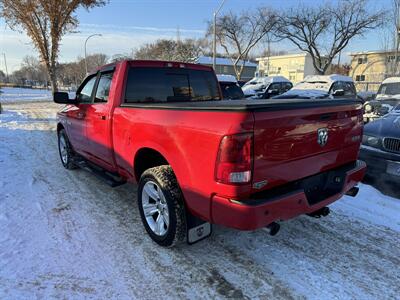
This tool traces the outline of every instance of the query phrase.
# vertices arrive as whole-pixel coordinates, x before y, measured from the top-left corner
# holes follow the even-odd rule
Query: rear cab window
[[[183,68],[153,67],[131,67],[128,72],[125,96],[125,103],[146,103],[177,102],[206,101],[221,100],[218,87],[218,83],[213,72],[209,71]]]

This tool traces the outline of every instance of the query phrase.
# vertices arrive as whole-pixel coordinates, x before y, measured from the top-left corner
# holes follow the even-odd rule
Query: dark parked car
[[[235,77],[232,75],[228,75],[218,74],[217,76],[220,87],[222,92],[223,98],[223,99],[236,100],[242,99],[246,97],[245,96]]]
[[[375,121],[366,124],[364,128],[364,134],[360,154],[361,159],[367,162],[368,170],[368,174],[372,176],[379,176],[379,178],[385,178],[396,181],[400,181],[400,105],[399,105],[385,116]]]
[[[246,83],[242,88],[243,92],[247,98],[258,99],[268,99],[283,93],[287,91],[293,87],[292,83],[288,79],[283,76],[264,76],[260,77],[255,77]]]
[[[264,90],[262,92],[256,93],[257,94],[251,98],[262,99],[269,99],[275,96],[285,93],[290,90],[293,86],[292,82],[287,81],[289,82],[273,82]]]
[[[365,102],[364,107],[364,122],[367,123],[378,119],[390,112],[393,108],[400,104],[400,77],[391,77],[384,80],[380,86],[375,98],[369,101]]]

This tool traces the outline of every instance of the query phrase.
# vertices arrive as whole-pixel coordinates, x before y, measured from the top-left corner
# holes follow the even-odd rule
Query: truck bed
[[[209,111],[245,111],[249,112],[258,111],[271,111],[284,110],[299,109],[323,107],[339,106],[359,104],[362,105],[361,101],[353,99],[321,99],[317,100],[311,99],[292,99],[254,100],[244,99],[242,100],[219,100],[207,101],[179,102],[157,103],[125,103],[120,106],[124,107],[128,107],[152,109],[192,110]]]

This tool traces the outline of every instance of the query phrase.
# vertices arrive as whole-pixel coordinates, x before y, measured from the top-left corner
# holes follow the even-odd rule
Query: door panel
[[[90,151],[90,155],[96,158],[96,160],[106,167],[113,164],[113,156],[111,134],[111,111],[112,105],[108,101],[108,99],[111,83],[113,73],[104,73],[100,75],[94,97],[94,102],[87,107],[86,114],[86,133],[87,141]]]
[[[86,114],[88,104],[91,100],[92,95],[94,86],[96,81],[96,76],[94,75],[86,79],[78,90],[76,96],[80,103],[76,106],[74,105],[69,108],[67,112],[68,119],[69,125],[68,123],[69,138],[75,150],[81,153],[88,151],[88,145],[86,137],[86,131],[85,124]]]

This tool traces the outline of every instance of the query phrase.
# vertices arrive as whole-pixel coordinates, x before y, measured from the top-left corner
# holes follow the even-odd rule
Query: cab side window
[[[293,86],[292,84],[288,82],[284,82],[283,84],[282,82],[282,91],[280,92],[284,93],[291,89]]]
[[[105,103],[108,101],[110,88],[113,75],[113,73],[109,72],[111,73],[105,73],[101,74],[97,88],[94,102],[97,103]]]
[[[341,82],[337,81],[338,82],[334,82],[331,89],[331,94],[333,94],[338,90],[344,89],[343,88]]]
[[[269,86],[268,90],[271,91],[280,91],[281,87],[281,84],[279,83],[273,83]]]
[[[89,103],[91,102],[93,89],[96,81],[96,76],[91,77],[81,89],[77,96],[79,102],[82,103]]]

